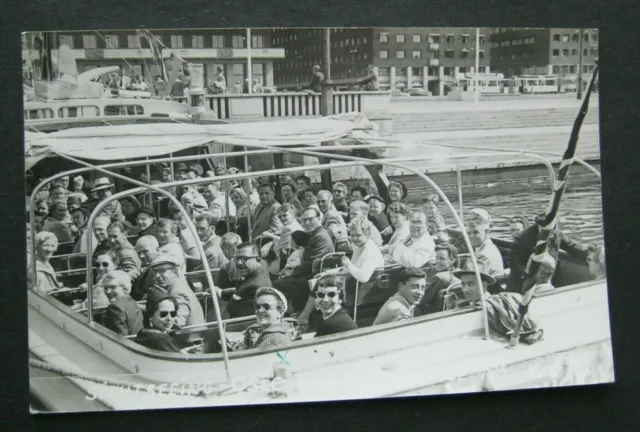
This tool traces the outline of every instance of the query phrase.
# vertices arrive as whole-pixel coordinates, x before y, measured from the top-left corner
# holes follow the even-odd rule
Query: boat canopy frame
[[[419,156],[374,159],[335,153],[357,149],[378,148],[392,148],[400,145],[400,141],[379,139],[372,139],[372,141],[385,141],[389,144],[307,147],[277,146],[261,144],[242,144],[245,150],[219,153],[213,153],[174,157],[157,157],[96,165],[59,152],[54,152],[55,155],[84,166],[53,175],[35,186],[31,195],[31,203],[39,191],[46,185],[60,178],[89,171],[97,171],[128,182],[138,187],[116,193],[99,202],[90,215],[86,226],[92,227],[95,219],[108,204],[127,196],[147,192],[155,192],[169,199],[182,215],[192,236],[197,239],[198,235],[193,222],[179,200],[166,189],[216,182],[222,182],[228,187],[230,181],[308,171],[319,171],[338,168],[378,165],[400,168],[417,176],[429,184],[447,206],[459,228],[468,250],[478,286],[482,286],[478,263],[462,218],[462,189],[460,168],[463,163],[457,163],[458,179],[458,197],[460,201],[460,214],[455,208],[441,188],[427,175],[405,163],[426,160],[443,159],[443,157]],[[291,153],[327,159],[331,162],[312,165],[270,169],[266,170],[175,181],[151,185],[109,170],[113,168],[120,168],[169,162],[173,176],[173,163],[185,161],[219,158],[223,158],[226,169],[226,157],[244,156],[245,164],[249,155],[272,154],[282,154]],[[493,157],[507,153],[516,153],[543,163],[548,168],[552,187],[555,182],[555,172],[550,162],[543,156],[534,152],[510,151],[502,149],[472,147],[476,152],[446,156],[445,159],[458,159],[470,157]],[[226,336],[217,295],[207,260],[203,258],[203,265],[211,291],[214,308],[221,338]],[[92,323],[93,313],[92,291],[93,281],[93,268],[91,254],[87,252],[87,314],[88,324]],[[490,338],[487,313],[483,290],[480,290],[482,315],[485,340]],[[227,380],[231,382],[228,353],[225,344],[221,344]],[[600,178],[600,174],[595,168],[579,158],[573,158],[572,162],[576,162],[587,167]],[[446,147],[468,148],[468,146],[451,146],[446,144],[422,142],[418,144]],[[88,235],[86,239],[88,252],[92,250],[92,236]],[[35,207],[30,205],[30,219],[33,229]],[[206,257],[202,243],[196,242],[200,255]],[[35,236],[31,235],[31,252],[35,253]],[[36,263],[33,258],[31,269],[37,279]],[[208,143],[193,147],[206,147]],[[226,193],[227,207],[229,197]],[[216,143],[214,139],[209,143]],[[223,149],[229,144],[224,144]]]

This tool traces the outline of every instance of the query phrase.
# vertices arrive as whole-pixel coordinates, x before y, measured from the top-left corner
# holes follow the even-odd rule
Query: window
[[[454,58],[454,50],[447,49],[446,51],[445,49],[445,58],[450,59]]]
[[[596,43],[598,42],[598,34],[594,33],[592,34],[591,35],[591,42]]]
[[[461,41],[463,44],[467,44],[469,41],[469,36],[468,34],[465,34],[461,35]]]
[[[562,55],[565,56],[569,56],[569,49],[563,49],[562,51]]]
[[[591,51],[591,55],[593,56],[597,56],[597,48],[592,48]]]
[[[94,35],[83,35],[82,40],[83,38],[83,48],[86,49],[93,49],[97,48],[97,43],[96,36]]]
[[[553,37],[553,41],[555,42],[559,42],[560,40],[560,34],[554,34]]]
[[[256,63],[258,64],[252,64],[252,79],[256,79],[259,83],[264,85],[265,84],[264,73],[264,65],[260,63]]]
[[[588,72],[593,72],[595,68],[595,65],[589,65],[588,68]]]
[[[412,39],[413,41],[413,43],[420,43],[421,41],[421,35],[417,34],[414,34]]]
[[[572,37],[572,41],[574,42],[578,42],[579,40],[579,35],[577,34],[573,34]]]
[[[514,60],[516,59],[516,54],[514,54],[516,53],[512,54],[511,59]]]
[[[530,37],[532,38],[529,38],[529,43],[532,44],[535,42],[535,38],[534,37]]]
[[[486,39],[484,35],[480,35],[479,38],[479,44],[484,44],[486,41]]]
[[[366,44],[367,42],[367,38],[365,37],[363,37],[363,42],[361,43]]]
[[[196,35],[192,35],[192,48],[204,48],[204,37],[202,36]]]
[[[378,76],[381,77],[386,77],[390,75],[390,68],[388,67],[379,67],[378,70]]]
[[[461,57],[459,58],[466,59],[469,57],[469,51],[465,49],[464,48],[461,52]]]
[[[454,41],[454,35],[452,34],[447,34],[445,37],[445,42],[448,43],[453,43]]]
[[[574,55],[578,55],[578,50],[576,49],[572,49],[571,54]]]
[[[479,53],[479,59],[483,59],[485,58],[485,54],[484,50],[480,50]]]
[[[170,38],[170,44],[172,48],[183,48],[183,39],[181,35],[171,35]]]
[[[127,44],[129,48],[136,49],[140,49],[141,47],[140,40],[138,36],[137,35],[131,36],[133,35],[128,35],[127,40]]]
[[[569,73],[576,73],[576,67],[575,65],[571,65],[569,69]]]
[[[417,50],[414,50],[412,53],[413,60],[414,59],[420,59],[421,57],[421,51]]]
[[[106,47],[108,48],[115,49],[119,48],[119,40],[117,35],[106,35],[105,38]]]
[[[67,45],[71,48],[73,49],[74,47],[74,43],[73,36],[71,35],[60,35],[59,40],[59,44],[62,45]]]
[[[234,35],[236,36],[232,36],[232,48],[238,48],[236,49],[246,48],[246,40],[244,36]]]
[[[453,75],[453,71],[454,71],[452,67],[444,67],[443,70],[443,75],[447,75],[448,76]]]
[[[439,50],[437,51],[430,51],[430,58],[437,59],[441,58],[440,57],[440,52]]]
[[[83,117],[94,117],[99,115],[99,108],[96,106],[85,106],[83,107],[72,107],[60,108],[58,111],[58,115],[60,118]]]
[[[559,66],[553,66],[552,69],[552,73],[556,74],[560,72],[560,70]]]
[[[368,56],[367,58],[367,54],[365,51],[363,54],[363,59],[366,60],[367,60]]]
[[[587,56],[588,54],[588,49],[584,48],[586,49],[583,49],[583,56]]]
[[[388,33],[380,33],[380,35],[379,42],[384,43],[388,42]]]
[[[403,43],[405,42],[405,38],[404,34],[397,34],[396,37],[396,43]]]
[[[388,57],[388,51],[386,50],[380,50],[380,51],[379,55],[380,59],[387,59]]]
[[[562,42],[569,42],[569,35],[567,34],[563,34],[562,37]]]
[[[552,56],[557,57],[559,56],[559,50],[557,49],[553,49],[552,52]]]
[[[568,73],[569,68],[568,65],[565,65],[561,66],[561,73],[566,73],[564,74]]]
[[[244,75],[244,70],[245,64],[241,64],[243,63],[239,64],[233,64],[232,67],[232,71],[233,75]]]
[[[252,48],[264,48],[264,36],[260,35],[258,36],[252,36]]]
[[[212,38],[212,48],[224,48],[224,36],[218,35],[213,35]]]
[[[42,109],[26,110],[24,111],[25,119],[25,120],[34,119],[42,119],[53,118],[53,112],[52,110],[47,108],[48,109]]]
[[[139,105],[109,105],[105,107],[105,115],[109,116],[116,115],[143,115],[144,111],[143,107]]]
[[[440,41],[440,35],[438,34],[430,34],[429,37],[429,43],[439,43]]]
[[[412,72],[412,76],[422,76],[423,68],[421,67],[413,67],[411,68]]]
[[[396,51],[396,58],[399,59],[404,59],[405,57],[405,51],[403,50],[400,50]]]
[[[437,76],[439,72],[437,67],[429,67],[428,70],[428,75],[431,76]]]

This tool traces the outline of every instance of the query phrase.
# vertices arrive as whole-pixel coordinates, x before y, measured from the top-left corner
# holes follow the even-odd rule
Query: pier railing
[[[205,95],[205,104],[219,120],[240,120],[297,117],[310,116],[320,116],[321,95],[302,92],[284,92],[280,93]],[[337,114],[356,111],[366,114],[370,119],[378,124],[382,133],[391,133],[391,117],[390,112],[391,92],[377,92],[345,91],[347,92],[333,92],[333,114]],[[174,97],[172,100],[183,103],[187,103],[187,96],[182,97]]]

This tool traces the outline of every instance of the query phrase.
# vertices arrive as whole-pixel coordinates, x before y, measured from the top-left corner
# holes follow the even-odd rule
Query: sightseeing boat
[[[189,281],[205,287],[199,296],[205,309],[214,308],[215,319],[193,328],[182,328],[172,336],[184,351],[178,354],[155,351],[135,343],[132,338],[119,336],[100,324],[102,310],[94,310],[91,299],[92,267],[91,256],[60,255],[54,258],[71,268],[59,272],[61,279],[74,275],[89,284],[85,292],[72,289],[47,296],[28,290],[30,370],[30,389],[37,406],[49,411],[122,410],[361,399],[398,396],[444,394],[613,382],[613,367],[606,279],[592,280],[586,262],[561,252],[556,272],[555,289],[534,295],[529,312],[544,331],[544,341],[507,350],[507,343],[489,332],[485,305],[443,311],[400,322],[371,326],[372,318],[382,302],[367,308],[351,304],[359,329],[323,337],[305,334],[286,347],[232,351],[227,344],[257,320],[252,316],[223,320],[219,297],[207,293],[215,285],[217,270],[208,268],[187,275]],[[370,174],[381,196],[386,196],[385,167],[401,168],[423,180],[438,195],[452,213],[456,223],[450,230],[470,245],[460,213],[437,185],[415,165],[419,162],[443,158],[437,147],[426,146],[421,154],[403,158],[385,157],[384,150],[400,145],[383,140],[362,123],[332,118],[215,126],[175,124],[158,124],[151,130],[141,125],[83,128],[27,138],[27,169],[52,157],[74,161],[80,168],[51,176],[33,190],[32,198],[44,184],[65,176],[92,172],[127,181],[136,187],[115,194],[100,203],[91,214],[88,226],[108,203],[132,194],[150,193],[172,200],[185,216],[185,209],[167,191],[173,188],[216,181],[226,184],[248,178],[362,167]],[[239,161],[268,156],[275,158],[273,167],[204,179],[200,178],[148,185],[118,173],[119,168],[188,161]],[[387,289],[388,268],[380,268],[367,284],[355,284],[356,289]],[[283,166],[284,153],[318,158],[318,165]],[[496,157],[495,151],[448,154],[451,159],[473,156],[478,159]],[[88,296],[87,310],[73,310],[69,297]],[[205,149],[206,154],[175,156],[182,150],[196,148]],[[511,242],[494,239],[504,257]],[[194,338],[202,342],[202,352],[195,353],[189,349]],[[473,248],[469,247],[469,256],[480,279]],[[274,369],[286,368],[286,378],[274,377]],[[193,224],[188,223],[193,235],[197,238]],[[551,184],[557,181],[551,168]]]

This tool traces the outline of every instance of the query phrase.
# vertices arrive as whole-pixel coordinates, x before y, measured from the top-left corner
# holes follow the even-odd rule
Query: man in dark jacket
[[[129,295],[131,290],[131,282],[129,277],[124,271],[116,270],[106,274],[103,279],[103,285],[105,293],[110,303],[106,310],[104,322],[105,326],[111,330],[123,336],[133,335],[138,333],[143,327],[143,315],[135,300]]]
[[[506,290],[510,292],[521,293],[524,281],[526,266],[538,240],[539,232],[539,227],[538,222],[544,218],[544,214],[537,217],[536,223],[522,231],[518,235],[514,240],[510,248],[509,257],[510,274],[508,280]],[[558,263],[559,248],[570,254],[586,259],[587,255],[587,248],[576,241],[569,238],[562,233],[558,221],[556,225],[556,230],[551,234],[548,245],[548,252],[554,259]]]
[[[307,89],[317,93],[322,93],[322,86],[324,82],[324,76],[320,70],[320,66],[314,65],[312,69],[313,74],[313,78],[309,84],[305,89]]]
[[[272,287],[268,269],[265,262],[260,257],[259,249],[255,243],[243,243],[238,246],[234,258],[236,271],[241,278],[235,282],[236,290],[226,309],[231,319],[232,318],[247,316],[255,315],[255,294],[260,287]],[[221,287],[226,288],[228,285],[223,282],[224,277],[221,277]]]
[[[274,287],[280,291],[288,298],[289,302],[290,312],[294,310],[301,310],[305,305],[309,297],[309,287],[308,280],[312,278],[314,274],[313,269],[313,261],[322,259],[325,255],[336,252],[332,240],[326,229],[322,227],[322,215],[318,209],[314,207],[310,207],[303,212],[302,217],[302,225],[309,237],[308,243],[304,251],[301,264],[294,268],[291,276],[274,282]],[[296,303],[293,308],[292,303]]]

